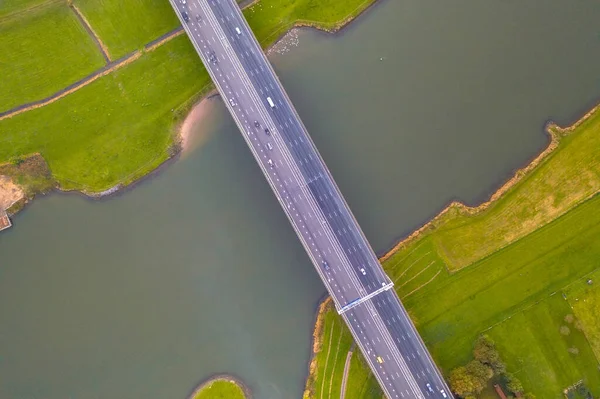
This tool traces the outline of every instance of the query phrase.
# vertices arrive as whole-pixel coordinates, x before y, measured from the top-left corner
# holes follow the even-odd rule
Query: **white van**
[[[275,104],[274,103],[270,97],[267,97],[267,100],[271,108],[275,108]]]

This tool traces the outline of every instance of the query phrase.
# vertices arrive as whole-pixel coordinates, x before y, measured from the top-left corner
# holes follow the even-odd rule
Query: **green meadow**
[[[433,227],[399,249],[383,263],[407,309],[437,363],[447,376],[453,368],[470,361],[474,340],[484,332],[493,338],[509,371],[521,380],[526,391],[535,393],[538,398],[560,398],[564,389],[582,379],[594,395],[600,395],[600,371],[598,364],[600,341],[600,291],[583,281],[600,270],[600,195],[587,200],[566,199],[568,191],[580,193],[580,198],[586,198],[598,190],[596,186],[600,134],[600,111],[594,115],[562,139],[557,149],[536,168],[524,177],[501,199],[481,214],[469,215],[450,214],[438,219]],[[466,243],[477,230],[482,236],[473,236],[476,242],[493,241],[510,229],[505,226],[511,219],[515,230],[524,231],[523,226],[537,225],[531,232],[490,253],[469,245],[451,249],[465,259],[476,259],[457,271],[447,262],[448,246],[439,242]],[[544,195],[559,199],[559,203],[571,206],[548,223],[533,210],[530,198],[545,202]],[[365,365],[350,368],[350,378],[355,380],[357,394],[349,392],[350,397],[363,398],[373,397],[369,387],[375,383],[373,377],[365,377]],[[309,378],[309,389],[315,393],[317,386],[330,383],[320,375],[316,373]],[[563,335],[559,331],[567,314],[573,313],[577,320],[568,325],[569,335]],[[504,221],[498,216],[502,209],[511,209]],[[327,317],[339,319],[333,309]],[[317,355],[320,362],[324,356],[322,349]],[[458,237],[451,237],[451,231],[457,231]],[[331,332],[324,328],[323,337]],[[561,183],[560,176],[570,181]],[[577,183],[583,187],[573,187]]]

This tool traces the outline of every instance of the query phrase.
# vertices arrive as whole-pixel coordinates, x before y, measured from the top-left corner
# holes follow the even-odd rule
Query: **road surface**
[[[266,57],[234,0],[170,0],[190,39],[209,72],[242,134],[332,298],[338,311],[349,327],[356,342],[388,398],[450,398],[451,394],[394,290],[392,283],[384,271],[351,212]]]

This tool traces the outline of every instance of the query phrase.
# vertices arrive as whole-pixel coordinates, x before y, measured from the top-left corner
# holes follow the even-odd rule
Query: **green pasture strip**
[[[22,104],[41,99],[51,95],[100,68],[104,65],[103,57],[93,41],[67,4],[63,3],[49,3],[25,13],[19,13],[10,18],[1,20],[0,25],[0,54],[2,54],[0,65],[0,113]]]
[[[18,155],[39,152],[43,155],[56,179],[63,188],[99,192],[121,183],[128,183],[154,169],[168,157],[167,150],[172,143],[173,127],[179,105],[184,103],[209,83],[208,77],[198,57],[192,56],[193,51],[187,38],[182,36],[175,39],[153,52],[145,54],[138,60],[100,79],[54,103],[0,122],[0,160],[6,160]]]

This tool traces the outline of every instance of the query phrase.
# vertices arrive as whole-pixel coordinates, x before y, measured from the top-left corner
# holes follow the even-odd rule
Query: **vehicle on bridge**
[[[325,260],[323,260],[322,263],[323,268],[327,271],[331,270],[330,269],[330,267],[327,261]]]
[[[267,97],[267,100],[271,108],[275,108],[275,105],[272,99],[270,98],[272,97]]]

